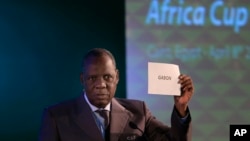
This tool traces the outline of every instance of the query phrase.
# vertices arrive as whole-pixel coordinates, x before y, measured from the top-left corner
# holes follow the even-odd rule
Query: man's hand
[[[182,117],[186,116],[186,112],[188,104],[188,102],[189,102],[191,98],[194,93],[194,88],[193,83],[191,77],[190,77],[186,75],[182,74],[179,76],[179,80],[178,83],[181,84],[181,95],[179,96],[174,96],[174,98],[175,106],[179,113]]]

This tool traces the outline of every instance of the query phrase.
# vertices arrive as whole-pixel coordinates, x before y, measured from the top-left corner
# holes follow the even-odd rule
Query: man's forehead
[[[115,69],[111,69],[113,70],[108,70],[100,71],[96,70],[98,71],[91,71],[87,70],[84,74],[84,76],[87,76],[85,77],[90,76],[98,76],[103,77],[101,76],[109,75],[113,76],[117,74],[115,73],[117,73]]]
[[[83,63],[84,63],[82,67],[83,71],[85,75],[93,74],[97,74],[97,73],[101,74],[106,73],[113,73],[117,70],[116,69],[115,65],[112,59],[107,55],[104,54],[100,56],[90,56],[87,58],[86,59]]]
[[[85,66],[87,70],[91,69],[92,71],[92,69],[97,70],[106,70],[107,68],[107,70],[111,69],[115,69],[115,67],[112,61],[111,60],[109,61],[104,61],[106,62],[99,61],[91,62],[86,64]]]
[[[87,65],[86,64],[85,70],[86,74],[111,74],[116,73],[116,69],[113,63],[111,62],[113,61],[109,61],[107,62],[103,62],[103,63],[101,62],[91,63]]]
[[[102,56],[93,56],[93,55],[88,57],[87,59],[86,57],[85,64],[85,65],[89,65],[99,63],[106,63],[104,62],[109,63],[111,62],[113,64],[114,64],[113,60],[110,58],[111,57],[105,54],[100,55]]]

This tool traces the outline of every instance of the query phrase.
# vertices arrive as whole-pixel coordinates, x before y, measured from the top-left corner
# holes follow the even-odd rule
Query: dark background
[[[81,94],[82,88],[79,78],[81,60],[84,54],[91,48],[96,47],[107,48],[114,54],[117,60],[117,65],[120,72],[120,81],[116,95],[118,97],[125,97],[126,92],[125,79],[125,17],[124,18],[125,5],[123,0],[96,1],[72,0],[65,0],[57,1],[53,0],[43,1],[24,1],[13,0],[6,2],[0,0],[0,141],[14,141],[18,140],[27,141],[33,141],[37,139],[43,108],[64,100],[73,98]]]

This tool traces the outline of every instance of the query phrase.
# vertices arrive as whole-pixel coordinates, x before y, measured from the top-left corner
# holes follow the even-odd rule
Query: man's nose
[[[106,84],[104,79],[102,78],[100,78],[96,80],[96,82],[95,87],[99,89],[102,88],[106,88]]]

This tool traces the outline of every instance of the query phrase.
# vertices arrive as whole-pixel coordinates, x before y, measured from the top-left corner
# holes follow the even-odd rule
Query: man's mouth
[[[99,93],[95,95],[99,98],[106,98],[110,95],[107,94]]]

